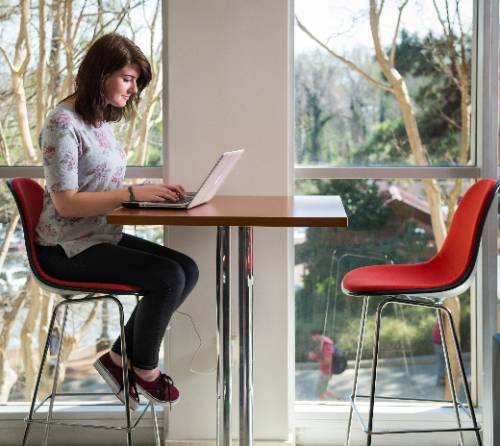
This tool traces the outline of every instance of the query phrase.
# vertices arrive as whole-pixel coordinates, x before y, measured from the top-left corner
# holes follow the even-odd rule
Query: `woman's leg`
[[[190,257],[182,253],[169,248],[147,240],[125,233],[119,243],[120,246],[123,246],[170,259],[178,263],[184,271],[185,277],[186,278],[184,291],[181,296],[181,300],[177,303],[177,308],[182,304],[185,299],[190,293],[196,284],[198,280],[199,273],[197,265]]]
[[[181,305],[192,290],[196,284],[199,275],[196,263],[189,257],[179,252],[152,242],[128,234],[124,234],[119,244],[121,246],[164,258],[177,263],[182,269],[184,273],[185,283],[182,293],[178,295],[178,299],[173,303],[174,311]],[[148,324],[150,308],[152,312],[157,311],[151,302],[146,302],[142,305],[147,306],[147,310],[142,310],[138,319],[137,314],[141,307],[138,305],[134,310],[127,323],[125,329],[127,339],[134,339],[134,350],[145,348],[139,337],[134,336],[134,332],[143,332],[143,326]],[[156,368],[151,369],[141,366],[139,362],[135,361],[134,364],[135,368],[148,370],[152,370],[153,373],[143,373],[144,378],[150,377],[153,378],[158,374]],[[115,359],[120,355],[120,338],[118,338],[112,346],[112,352],[116,354]],[[169,274],[166,270],[164,274]],[[139,374],[143,371],[139,370]]]
[[[71,280],[129,284],[141,287],[145,290],[144,296],[139,303],[133,313],[133,320],[127,323],[126,337],[128,354],[135,365],[143,369],[151,370],[157,368],[159,348],[167,325],[174,311],[182,300],[192,288],[187,288],[184,269],[176,262],[169,258],[120,245],[98,244],[75,256],[68,259],[60,247],[40,248],[39,253],[42,266],[50,275],[62,279]]]

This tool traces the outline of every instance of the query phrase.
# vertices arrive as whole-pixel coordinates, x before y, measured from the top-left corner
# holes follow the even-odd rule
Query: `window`
[[[360,0],[341,5],[337,2],[295,0],[295,169],[297,194],[340,194],[346,204],[351,224],[348,231],[317,229],[298,230],[295,234],[296,364],[296,400],[318,402],[321,394],[315,386],[319,374],[318,363],[311,360],[318,351],[318,343],[311,340],[310,329],[320,329],[354,360],[361,304],[341,293],[340,282],[346,271],[365,264],[397,262],[416,262],[431,257],[446,234],[446,228],[463,192],[479,174],[476,164],[475,142],[471,140],[475,92],[473,84],[473,19],[476,3],[471,0],[425,2],[420,0],[375,2],[377,7],[370,11],[370,1]],[[377,393],[411,397],[448,396],[449,388],[442,381],[432,334],[436,319],[435,314],[412,308],[387,311],[383,321],[381,364],[393,379],[379,381]],[[474,376],[476,367],[471,339],[474,316],[469,292],[449,301],[460,321],[461,343]],[[350,362],[345,372],[330,379],[327,392],[321,396],[334,402],[350,394],[353,370]],[[370,339],[366,339],[364,358],[371,358]],[[360,387],[366,386],[362,369]]]
[[[42,163],[37,141],[41,126],[48,111],[72,92],[76,70],[90,42],[103,34],[117,32],[130,38],[138,44],[151,62],[154,77],[148,89],[144,91],[136,116],[115,125],[115,135],[123,144],[128,156],[128,181],[138,181],[142,178],[161,177],[163,131],[162,126],[162,57],[161,4],[159,0],[148,0],[131,4],[125,1],[112,2],[103,7],[102,2],[64,1],[40,2],[33,6],[27,0],[23,0],[18,4],[0,6],[1,73],[0,136],[0,174],[2,178],[21,176],[37,178],[43,183]],[[0,322],[0,354],[5,359],[0,362],[0,403],[31,400],[32,390],[51,310],[56,297],[38,288],[31,279],[24,249],[24,241],[17,211],[9,191],[2,182],[0,186]],[[63,388],[77,390],[101,385],[91,365],[99,351],[108,347],[118,331],[117,320],[106,305],[96,306],[89,304],[87,310],[70,314],[64,355],[68,358]],[[163,238],[163,227],[141,229],[141,236],[157,241]],[[134,298],[124,299],[126,311],[130,312],[135,303]],[[125,228],[129,233],[136,228]]]

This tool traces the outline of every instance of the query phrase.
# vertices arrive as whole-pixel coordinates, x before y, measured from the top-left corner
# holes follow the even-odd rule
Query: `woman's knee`
[[[178,263],[170,261],[159,262],[159,263],[154,270],[149,272],[151,276],[150,280],[151,284],[151,288],[158,290],[163,290],[168,294],[178,295],[182,292],[186,284],[186,276],[183,268]]]
[[[191,258],[186,256],[186,258],[183,263],[182,267],[183,267],[186,278],[186,285],[190,285],[192,287],[197,283],[199,276],[199,269],[195,261]]]

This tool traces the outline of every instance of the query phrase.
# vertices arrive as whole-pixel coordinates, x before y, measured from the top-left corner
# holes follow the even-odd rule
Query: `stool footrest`
[[[465,427],[426,429],[380,429],[376,430],[367,428],[364,418],[359,411],[356,402],[352,397],[349,398],[352,407],[362,427],[363,433],[374,435],[397,434],[420,433],[451,432],[469,432],[480,431],[482,427]],[[441,400],[436,400],[413,398],[402,398],[382,396],[376,396],[375,399],[397,400],[408,401],[435,402],[440,403],[444,403],[452,405],[453,401]],[[458,402],[458,406],[470,417],[469,413],[461,402]],[[371,398],[367,395],[357,395],[356,398]]]
[[[80,427],[99,428],[113,430],[124,430],[133,431],[153,403],[149,402],[145,404],[140,404],[145,407],[139,413],[136,420],[132,424],[130,429],[125,426],[116,426],[102,425],[79,423],[75,423],[53,419],[50,421],[26,417],[23,420],[28,424],[32,424],[55,425],[75,427]],[[89,395],[87,396],[96,395],[115,395],[112,393],[61,393],[63,394],[56,393],[55,396],[76,396]],[[33,416],[45,404],[50,397],[50,394],[42,400],[42,402],[33,410]],[[123,406],[120,402],[115,405]],[[100,405],[93,402],[94,403],[88,405]],[[109,406],[109,403],[105,404]]]

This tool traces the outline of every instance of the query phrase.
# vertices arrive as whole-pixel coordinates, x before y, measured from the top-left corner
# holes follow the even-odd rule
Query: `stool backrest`
[[[70,295],[74,292],[111,292],[114,294],[137,294],[143,292],[141,288],[133,285],[86,282],[72,282],[55,278],[48,275],[43,269],[40,264],[37,256],[35,243],[36,237],[36,230],[43,207],[44,194],[44,190],[35,180],[28,178],[16,178],[7,180],[7,185],[12,193],[19,211],[20,217],[24,232],[26,250],[31,270],[38,281],[53,291],[63,295]],[[64,293],[60,292],[64,289]]]
[[[36,254],[35,243],[35,232],[43,207],[43,198],[44,190],[36,181],[30,178],[16,178],[7,180],[7,184],[15,200],[19,212],[24,234],[26,250],[31,269],[37,278],[43,282],[48,280],[40,265]]]
[[[468,280],[474,270],[478,254],[484,224],[489,210],[496,196],[500,183],[492,179],[482,179],[473,184],[466,192],[460,202],[453,217],[447,236],[441,248],[431,261],[444,271],[458,285]]]

